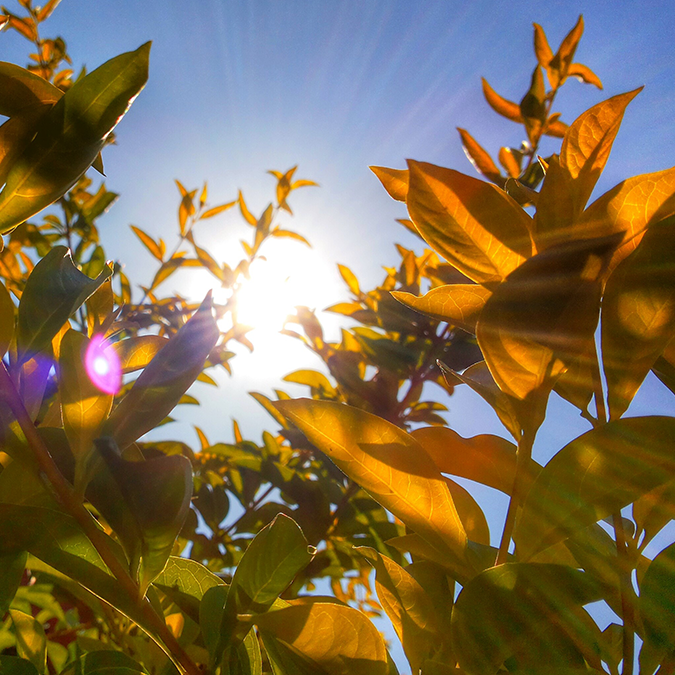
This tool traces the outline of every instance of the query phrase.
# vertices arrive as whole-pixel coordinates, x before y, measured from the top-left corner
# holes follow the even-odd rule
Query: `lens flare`
[[[88,346],[85,356],[85,368],[88,376],[93,384],[101,391],[108,394],[117,394],[121,387],[121,364],[117,354],[111,345],[107,343],[102,335],[97,334],[92,337]]]

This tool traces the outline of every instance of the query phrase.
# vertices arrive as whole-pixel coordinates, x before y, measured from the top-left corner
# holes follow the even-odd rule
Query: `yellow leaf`
[[[478,172],[482,174],[492,182],[503,188],[504,180],[498,168],[490,156],[465,129],[457,128],[460,135],[465,153]]]
[[[205,219],[210,218],[217,215],[230,208],[237,204],[236,200],[209,209],[203,213],[200,217],[201,220]]]
[[[573,76],[585,83],[592,84],[602,90],[603,86],[601,81],[597,75],[588,67],[580,63],[572,63],[568,70],[568,76]]]
[[[576,24],[563,40],[551,63],[551,67],[558,71],[561,82],[565,80],[568,74],[568,69],[572,62],[575,52],[584,29],[583,17],[580,15]]]
[[[559,119],[552,116],[547,120],[543,133],[546,135],[559,138],[564,138],[565,134],[570,127]],[[557,112],[556,115],[560,115]]]
[[[314,181],[305,179],[301,179],[294,181],[291,185],[291,190],[297,189],[302,187],[313,186],[319,186],[319,184]]]
[[[548,66],[553,58],[553,53],[549,45],[547,38],[543,29],[539,24],[534,23],[534,46],[535,54],[540,65],[548,71],[549,70]],[[549,74],[549,81],[552,87],[556,85],[551,81],[551,77]]]
[[[447,486],[432,460],[418,443],[398,427],[380,418],[355,408],[332,402],[299,399],[274,403],[275,407],[299,428],[311,442],[324,452],[350,477],[379,502],[442,553],[460,561],[464,559],[467,537]]]
[[[241,213],[247,223],[255,227],[258,221],[249,210],[245,202],[243,195],[240,190],[238,196],[238,201],[240,208]]]
[[[131,225],[131,228],[140,240],[153,256],[161,262],[164,260],[160,246],[146,233],[141,229],[135,226]]]
[[[338,269],[343,279],[346,283],[351,291],[355,296],[359,297],[361,292],[357,278],[351,270],[347,267],[338,263]]]
[[[602,310],[602,352],[608,392],[607,398],[611,419],[616,419],[624,413],[648,373],[671,339],[675,330],[675,217],[671,217],[649,227],[636,250],[619,264],[607,281]]]
[[[522,158],[522,156],[519,152],[520,158],[516,158],[512,149],[507,147],[502,147],[499,152],[498,159],[507,172],[512,178],[518,178],[521,172],[520,162]]]
[[[13,337],[15,329],[15,307],[10,295],[5,286],[0,281],[0,359],[3,358],[8,349]]]
[[[663,219],[675,213],[675,167],[663,171],[637,176],[624,181],[595,201],[584,213],[575,232],[591,237],[624,231],[623,240],[613,256],[610,266],[610,271],[637,247],[646,228],[652,223]]]
[[[386,675],[389,671],[387,653],[384,642],[377,629],[364,614],[350,607],[327,602],[308,602],[292,605],[282,609],[255,616],[254,621],[262,632],[286,643],[316,666],[318,671],[330,675]]]
[[[283,229],[276,227],[270,232],[271,236],[278,237],[282,237],[294,239],[306,245],[311,248],[311,245],[308,240],[301,235],[292,231]]]
[[[483,93],[489,105],[499,114],[517,123],[523,123],[523,119],[519,105],[498,95],[490,86],[486,80],[482,78]]]
[[[498,286],[486,303],[477,324],[477,339],[491,372],[501,391],[523,401],[530,393],[552,387],[555,379],[562,371],[567,363],[585,353],[597,325],[603,274],[616,245],[617,235],[597,239],[577,241],[540,253],[527,261]]]
[[[377,166],[370,166],[371,171],[376,175],[390,196],[397,201],[405,202],[408,189],[409,175],[407,170],[401,170],[388,168]]]
[[[431,290],[422,297],[418,297],[410,293],[395,291],[391,293],[394,298],[411,309],[457,326],[471,333],[475,333],[477,319],[491,292],[482,286],[473,284],[458,284],[441,286]]]
[[[485,515],[478,504],[470,493],[462,486],[448,478],[445,480],[452,497],[469,540],[486,546],[490,546],[490,536],[488,524]]]
[[[133,372],[145,368],[156,354],[169,342],[168,338],[156,335],[145,335],[128,338],[111,344],[120,361],[121,370],[124,374]]]
[[[469,278],[480,283],[500,281],[531,256],[530,217],[514,200],[496,186],[449,169],[410,160],[410,185],[407,198],[407,203],[411,218],[425,241]]]

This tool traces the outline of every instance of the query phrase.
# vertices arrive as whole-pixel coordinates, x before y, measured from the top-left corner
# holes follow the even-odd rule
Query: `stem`
[[[632,675],[634,662],[634,632],[634,613],[631,595],[632,589],[630,574],[631,567],[626,546],[625,535],[621,513],[619,512],[612,515],[620,572],[621,599],[623,619],[623,658],[622,675]]]
[[[97,522],[76,496],[73,489],[60,472],[27,412],[3,362],[0,366],[0,398],[4,400],[12,412],[25,436],[48,486],[53,489],[64,508],[78,523],[112,573],[129,597],[134,600],[138,609],[164,643],[168,655],[187,675],[199,675],[200,671],[179,644],[163,620],[155,611],[147,599],[139,597],[139,589],[122,562],[118,559],[108,545],[107,535],[100,529]]]
[[[506,562],[509,548],[515,524],[517,512],[520,505],[523,480],[524,475],[528,467],[531,457],[532,448],[534,440],[534,435],[529,433],[524,432],[522,435],[518,445],[516,471],[505,523],[501,541],[495,563],[497,565]]]

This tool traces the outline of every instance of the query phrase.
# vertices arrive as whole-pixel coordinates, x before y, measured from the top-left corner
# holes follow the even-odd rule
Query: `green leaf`
[[[4,616],[12,601],[21,582],[25,568],[27,555],[25,551],[15,553],[11,553],[0,555],[0,616]]]
[[[55,246],[46,256],[39,261],[29,276],[18,308],[17,346],[20,361],[24,362],[50,345],[51,341],[68,319],[112,274],[112,269],[107,266],[94,280],[80,272],[73,263],[69,250],[64,246]]]
[[[672,450],[675,439],[675,418],[655,417],[625,418],[587,432],[570,443],[555,455],[539,474],[528,494],[514,532],[517,554],[521,560],[527,560],[535,554],[564,539],[572,533],[614,513],[660,485],[675,478],[675,457]]]
[[[131,389],[110,416],[104,428],[104,433],[113,437],[122,450],[145,433],[155,427],[167,416],[201,372],[208,355],[218,340],[219,332],[211,307],[210,293],[202,304],[189,320],[154,357],[134,383]]]
[[[586,353],[594,335],[599,313],[602,275],[617,243],[617,236],[573,242],[550,249],[529,259],[494,290],[493,294],[487,301],[478,321],[476,334],[490,371],[501,390],[519,400],[539,391],[546,396],[567,363]]]
[[[395,291],[391,293],[394,298],[406,306],[414,310],[463,329],[471,333],[475,333],[477,320],[486,302],[491,295],[490,291],[482,286],[469,284],[458,284],[441,286],[431,290],[420,298],[408,292]]]
[[[262,659],[259,645],[255,630],[252,627],[241,643],[237,644],[230,654],[229,663],[229,671],[230,675],[262,675]]]
[[[101,509],[102,514],[108,519],[113,527],[121,520],[126,526],[130,513],[133,520],[135,538],[129,537],[125,527],[123,531],[125,547],[131,554],[132,570],[138,569],[139,585],[143,595],[149,585],[163,570],[189,511],[193,485],[191,464],[187,458],[180,455],[165,456],[143,461],[128,461],[119,456],[117,449],[107,438],[96,439],[96,445],[122,497],[122,504],[113,498],[107,500],[106,507]],[[98,488],[98,500],[93,503],[101,503],[102,497],[100,487],[94,484],[94,489]]]
[[[644,625],[644,643],[640,657],[641,671],[644,667],[647,655],[658,655],[659,659],[666,655],[672,648],[675,637],[675,599],[673,595],[673,590],[675,583],[675,544],[671,544],[663,550],[656,556],[647,569],[640,585],[639,609],[641,618]],[[650,672],[654,669],[645,668],[643,672]]]
[[[270,636],[285,643],[311,663],[320,673],[328,675],[386,675],[389,671],[386,648],[378,631],[366,616],[357,610],[342,605],[321,602],[310,604],[300,604],[255,616],[253,621],[261,630],[263,636]]]
[[[15,308],[10,295],[5,286],[0,281],[0,358],[3,358],[7,351],[14,335],[15,325]]]
[[[73,674],[82,675],[130,675],[141,674],[146,675],[148,671],[143,666],[123,652],[105,649],[105,650],[91,651],[80,657],[73,669]]]
[[[229,587],[224,585],[218,585],[207,589],[200,601],[198,611],[199,622],[206,649],[209,653],[212,664],[222,655],[223,647],[221,640],[221,627],[223,620],[223,612],[229,592]]]
[[[75,476],[75,486],[84,492],[84,487],[89,479],[87,467],[93,448],[93,442],[112,409],[113,395],[104,393],[94,385],[86,370],[85,356],[89,341],[85,336],[71,329],[64,336],[61,342],[59,360],[59,387],[64,429],[76,461]]]
[[[30,661],[19,657],[4,655],[0,654],[0,671],[4,675],[38,675],[38,671]]]
[[[290,647],[283,642],[260,630],[260,636],[272,670],[272,675],[287,675],[292,672],[295,675],[323,675],[324,671],[318,669],[317,666],[296,652]]]
[[[499,282],[531,256],[532,250],[529,230],[531,218],[511,197],[495,186],[452,170],[425,163],[409,161],[410,179],[407,201],[410,217],[426,242],[461,272],[477,283]]]
[[[675,217],[671,217],[649,227],[636,250],[617,266],[606,285],[602,308],[602,353],[608,392],[607,398],[611,419],[619,418],[627,409],[646,376],[673,336],[675,326]]]
[[[63,95],[62,91],[43,78],[38,76],[27,70],[12,63],[0,62],[0,115],[11,117],[24,113],[27,108],[43,105],[49,107],[58,101]]]
[[[414,577],[410,575],[406,569],[398,565],[392,560],[367,547],[357,547],[356,550],[368,560],[376,570],[376,587],[378,599],[390,620],[402,644],[412,671],[417,673],[424,660],[435,652],[441,640],[442,628],[431,599]]]
[[[389,422],[361,410],[337,403],[300,399],[275,403],[275,407],[299,428],[311,442],[328,455],[333,462],[377,501],[425,539],[440,552],[460,562],[464,561],[467,537],[448,488],[433,461],[413,438]]]
[[[584,662],[578,644],[588,644],[585,654],[593,649],[594,633],[588,624],[590,617],[584,618],[582,606],[601,597],[598,587],[589,575],[567,566],[535,563],[506,563],[485,571],[474,578],[459,594],[452,615],[452,636],[455,653],[461,669],[476,675],[493,675],[506,659],[514,656],[520,667],[541,666],[535,660],[545,658],[546,672],[556,667],[584,667]]]
[[[0,232],[5,233],[58,199],[69,189],[94,161],[105,144],[107,138],[147,80],[150,43],[146,43],[137,50],[117,56],[76,82],[43,117],[39,122],[36,135],[10,170],[5,187],[0,195]]]
[[[47,639],[42,625],[32,616],[15,609],[10,609],[9,614],[13,622],[16,638],[17,651],[19,656],[28,660],[35,666],[39,673],[45,673],[46,669],[46,653]]]

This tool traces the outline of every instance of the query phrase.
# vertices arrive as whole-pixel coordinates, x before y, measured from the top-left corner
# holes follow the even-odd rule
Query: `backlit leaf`
[[[617,242],[615,236],[569,243],[540,253],[527,261],[498,286],[484,307],[477,324],[477,339],[491,372],[501,390],[523,401],[529,394],[538,390],[546,384],[552,386],[554,378],[562,372],[564,364],[585,353],[588,343],[592,341],[598,318],[602,275]]]
[[[333,462],[383,506],[389,510],[441,552],[446,553],[459,561],[463,561],[467,538],[448,489],[433,461],[413,438],[389,422],[358,409],[336,403],[299,399],[278,402],[274,405],[307,436],[309,440],[329,456]]]
[[[0,232],[9,231],[59,198],[71,187],[96,158],[110,133],[124,114],[147,80],[150,42],[133,52],[128,52],[110,60],[75,83],[40,121],[36,135],[9,173],[6,184],[0,196]]]
[[[132,225],[130,227],[147,249],[155,258],[161,262],[163,261],[163,255],[160,246],[146,233],[141,229]]]
[[[111,411],[113,402],[113,394],[103,393],[92,381],[85,366],[85,354],[90,341],[83,335],[73,330],[69,330],[61,342],[59,365],[59,389],[64,429],[76,461],[75,482],[78,489],[83,489],[84,484],[88,479],[86,467],[93,447],[94,438],[98,437],[101,428]]]
[[[610,277],[605,290],[602,309],[602,355],[608,391],[607,398],[611,420],[620,417],[626,410],[645,377],[672,337],[675,327],[675,216],[649,226],[636,250],[619,264]]]
[[[489,527],[485,515],[480,507],[469,491],[451,479],[447,478],[445,480],[451,494],[452,498],[469,540],[486,546],[490,546],[490,536]]]
[[[146,675],[147,671],[143,666],[129,656],[119,651],[106,649],[102,649],[83,654],[78,661],[74,671],[80,675]]]
[[[500,281],[532,255],[529,231],[530,217],[514,200],[496,186],[449,169],[410,160],[410,182],[407,203],[411,218],[425,241],[469,278],[480,283]]]
[[[365,615],[351,607],[330,603],[315,603],[294,605],[283,609],[256,616],[254,621],[263,633],[287,644],[327,675],[384,675],[388,674],[387,653],[383,640],[375,627]]]
[[[47,255],[38,262],[28,279],[18,310],[17,347],[22,361],[28,360],[34,354],[44,349],[59,331],[67,320],[112,274],[110,267],[106,266],[96,279],[92,279],[78,270],[73,263],[69,250],[64,246],[55,246]]]
[[[603,86],[601,81],[597,75],[589,68],[581,63],[572,63],[569,67],[568,72],[568,76],[575,77],[582,82],[593,85],[602,90]]]
[[[24,114],[27,108],[44,105],[48,108],[59,100],[63,95],[62,91],[43,78],[38,76],[31,72],[12,63],[0,62],[0,114],[11,118],[19,113]]]
[[[369,167],[381,182],[385,189],[392,198],[398,201],[405,202],[408,190],[409,176],[408,170],[404,170],[394,169],[376,166]]]
[[[14,335],[15,325],[15,307],[10,295],[5,286],[0,281],[0,358],[3,358],[8,349]]]
[[[551,60],[553,59],[553,53],[549,45],[547,38],[543,29],[539,24],[534,23],[534,46],[535,54],[539,63],[542,67],[547,69]]]
[[[213,217],[229,209],[235,205],[238,202],[235,200],[209,209],[200,215],[200,219],[205,219]]]
[[[210,295],[190,319],[153,358],[121,402],[112,412],[105,427],[105,434],[113,437],[122,450],[160,422],[168,415],[202,370],[205,360],[219,337],[219,330],[212,313]]]
[[[475,333],[477,320],[491,292],[482,286],[475,284],[456,284],[440,286],[431,290],[423,296],[419,297],[407,292],[395,291],[391,293],[394,298],[406,306],[414,310],[463,329],[471,333]]]
[[[624,418],[587,432],[570,443],[555,455],[539,474],[525,500],[523,510],[514,532],[517,553],[521,560],[526,560],[538,552],[564,539],[576,530],[587,526],[613,513],[659,486],[675,478],[675,460],[672,449],[675,438],[675,420],[671,418],[656,417]]]
[[[501,187],[504,183],[504,179],[499,170],[490,156],[465,129],[457,128],[460,135],[465,153],[478,172],[493,182]]]
[[[566,566],[534,563],[507,563],[487,570],[475,577],[459,594],[452,615],[452,630],[453,644],[460,667],[466,671],[478,675],[493,675],[508,657],[530,660],[545,657],[547,672],[554,672],[553,666],[583,667],[583,657],[574,644],[580,640],[592,640],[593,633],[580,615],[584,604],[600,599],[601,595],[597,585],[588,574]]]
[[[112,343],[111,346],[119,357],[122,373],[130,373],[145,368],[160,350],[169,343],[169,339],[164,337],[155,335],[144,335],[125,339]]]
[[[441,639],[442,628],[431,599],[413,576],[405,569],[389,558],[378,553],[373,549],[359,546],[356,550],[364,556],[376,570],[376,588],[379,601],[390,620],[402,644],[413,673],[418,672],[424,660],[435,652]]]
[[[46,651],[47,641],[43,627],[34,617],[16,609],[11,609],[8,611],[15,629],[17,651],[19,656],[28,660],[33,664],[40,673],[45,673],[46,669]]]
[[[482,78],[483,93],[489,105],[499,114],[515,122],[521,123],[524,121],[518,104],[503,98],[493,90],[484,78]]]

